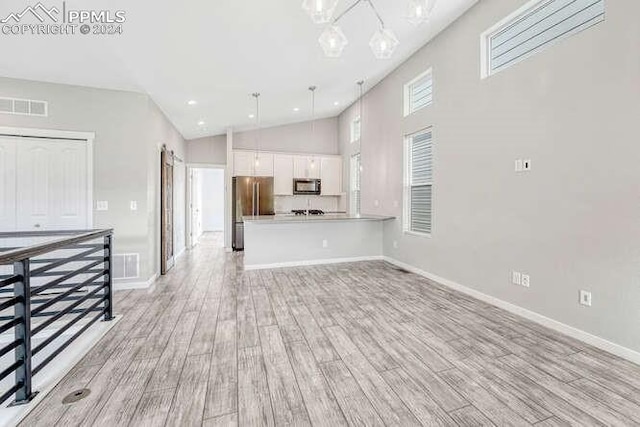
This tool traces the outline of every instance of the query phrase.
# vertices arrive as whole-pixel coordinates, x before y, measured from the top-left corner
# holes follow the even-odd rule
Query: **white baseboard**
[[[640,353],[638,352],[589,333],[513,304],[507,302],[455,282],[417,268],[413,266],[385,256],[384,260],[390,263],[406,270],[424,277],[450,288],[456,290],[534,322],[608,352],[635,363],[640,364]]]
[[[121,282],[115,281],[113,284],[113,289],[117,291],[118,290],[145,289],[150,288],[157,279],[160,276],[156,273],[150,277],[147,281],[135,282]]]
[[[334,264],[355,262],[368,261],[376,261],[383,260],[384,256],[364,256],[362,257],[341,258],[325,259],[309,260],[286,262],[282,263],[264,264],[245,265],[244,268],[247,271],[254,270],[269,269],[293,267],[318,265],[329,264]]]

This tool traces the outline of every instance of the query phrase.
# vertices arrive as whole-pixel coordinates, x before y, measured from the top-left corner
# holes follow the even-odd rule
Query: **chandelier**
[[[379,28],[370,39],[369,45],[375,57],[379,59],[387,59],[392,56],[399,42],[393,31],[387,27],[372,0],[356,0],[345,10],[334,18],[333,16],[339,0],[304,0],[302,6],[309,15],[314,23],[326,26],[319,38],[319,42],[326,56],[333,58],[340,57],[348,42],[347,38],[341,28],[337,25],[339,21],[361,3],[366,3],[374,14],[379,24]],[[418,25],[428,20],[435,4],[435,0],[409,0],[407,18],[409,22]]]

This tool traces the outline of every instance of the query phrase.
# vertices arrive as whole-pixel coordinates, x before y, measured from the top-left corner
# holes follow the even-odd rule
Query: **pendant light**
[[[357,84],[359,88],[359,120],[360,124],[359,137],[360,153],[362,152],[363,132],[363,94],[364,80],[359,80]],[[360,160],[359,169],[361,173],[363,170],[362,163]]]
[[[260,93],[257,92],[252,94],[255,100],[256,106],[256,111],[255,115],[256,119],[256,141],[255,162],[255,167],[259,167],[259,158],[258,151],[260,147],[260,112],[259,103]]]
[[[407,18],[411,24],[418,25],[427,21],[430,17],[432,13],[433,9],[435,5],[435,0],[409,0],[407,13]]]
[[[399,42],[393,31],[386,26],[372,0],[357,0],[332,20],[325,21],[329,24],[323,31],[318,40],[326,56],[332,58],[340,57],[348,42],[347,38],[341,29],[337,24],[344,16],[350,12],[357,6],[362,3],[366,3],[373,12],[379,23],[379,28],[372,37],[369,44],[374,56],[379,59],[387,59],[391,57]],[[314,3],[305,1],[303,4],[303,8],[308,11],[308,3]],[[415,6],[413,11],[423,10]],[[428,0],[429,3],[433,3],[433,0]],[[325,2],[329,0],[321,0]]]
[[[315,92],[317,88],[316,86],[311,86],[310,85],[309,90],[311,93],[311,123],[312,135],[311,142],[314,143],[315,141]],[[311,158],[310,168],[313,169],[315,168],[315,158]]]
[[[330,22],[332,18],[333,14],[338,3],[338,0],[304,0],[302,6],[302,7],[309,15],[312,20],[315,24],[325,24]]]

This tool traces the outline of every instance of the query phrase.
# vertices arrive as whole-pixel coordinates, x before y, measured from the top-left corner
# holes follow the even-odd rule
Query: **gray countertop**
[[[325,222],[338,221],[381,221],[394,219],[394,217],[363,214],[359,215],[354,215],[343,213],[330,213],[332,214],[316,215],[306,215],[280,214],[269,216],[244,216],[243,219],[244,223],[261,224],[295,223]]]

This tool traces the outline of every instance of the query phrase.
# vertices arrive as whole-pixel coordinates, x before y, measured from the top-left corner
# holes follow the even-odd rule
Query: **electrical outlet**
[[[512,283],[518,285],[522,284],[521,283],[522,278],[520,277],[522,276],[520,272],[512,271]]]
[[[514,169],[516,172],[520,172],[523,171],[523,163],[522,159],[516,159],[514,165]]]
[[[322,241],[322,247],[324,248],[328,248],[328,239],[327,241],[326,239]]]
[[[527,274],[521,274],[521,285],[528,288],[529,286],[530,288],[530,276]]]
[[[393,248],[397,249],[398,247],[398,241],[395,241],[394,239],[393,244]]]
[[[580,304],[586,306],[591,307],[592,305],[592,296],[591,292],[583,290],[581,290],[580,293],[579,299]]]
[[[96,204],[96,210],[99,211],[108,211],[108,201],[97,201]]]
[[[379,200],[374,200],[374,206],[377,207],[379,206]]]

